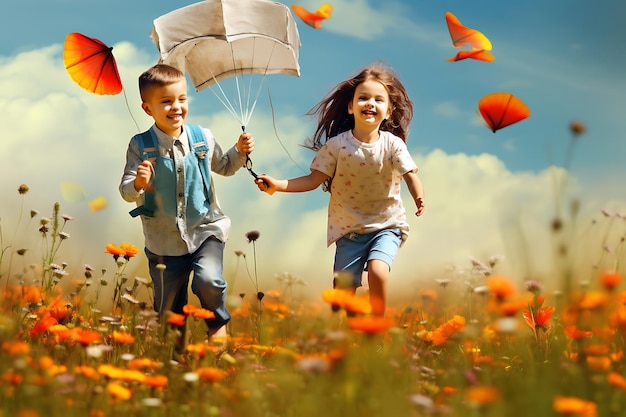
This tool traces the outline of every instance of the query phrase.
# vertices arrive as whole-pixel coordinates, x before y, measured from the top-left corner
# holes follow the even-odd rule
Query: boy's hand
[[[248,154],[253,152],[254,148],[254,139],[252,135],[248,133],[242,133],[239,138],[236,145],[237,151],[242,155]]]
[[[148,186],[154,170],[152,163],[148,160],[144,160],[137,168],[137,175],[134,181],[134,186],[137,191],[144,189]]]

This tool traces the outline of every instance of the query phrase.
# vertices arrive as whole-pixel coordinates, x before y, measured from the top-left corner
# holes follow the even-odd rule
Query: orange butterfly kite
[[[449,31],[454,47],[459,48],[468,45],[472,46],[470,50],[460,51],[454,58],[448,58],[448,61],[457,61],[469,58],[489,62],[495,61],[495,57],[489,52],[492,48],[492,44],[486,36],[477,30],[464,26],[456,16],[450,12],[446,12],[445,16]]]
[[[99,95],[114,95],[122,92],[122,84],[114,57],[112,53],[112,47],[109,47],[98,39],[88,37],[79,33],[71,33],[66,36],[64,47],[64,64],[68,73],[73,80],[81,87],[92,93]]]
[[[329,4],[322,4],[316,12],[311,12],[307,10],[303,7],[295,4],[292,4],[291,8],[296,15],[306,24],[316,29],[321,29],[321,22],[331,16],[333,10],[333,6]]]
[[[494,133],[498,130],[523,120],[530,116],[530,111],[526,104],[517,97],[510,93],[504,92],[496,92],[485,96],[480,100],[478,105],[479,111],[488,126]]]

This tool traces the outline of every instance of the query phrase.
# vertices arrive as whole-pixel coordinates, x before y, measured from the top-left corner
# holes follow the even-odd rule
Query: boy
[[[215,313],[215,318],[206,319],[209,337],[226,335],[225,326],[231,318],[225,304],[226,282],[222,276],[223,266],[223,249],[229,233],[231,222],[219,206],[210,175],[211,171],[226,176],[232,175],[245,164],[246,155],[254,150],[254,138],[249,134],[241,134],[233,148],[224,153],[209,129],[183,124],[188,112],[187,86],[184,74],[172,66],[157,64],[139,76],[139,87],[143,110],[154,119],[154,125],[147,131],[132,138],[126,154],[126,164],[119,188],[122,197],[128,202],[136,202],[138,207],[131,211],[131,216],[141,216],[145,240],[145,248],[154,290],[154,309],[162,314],[167,310],[182,314],[183,308],[188,302],[187,289],[191,271],[193,272],[192,291],[199,299],[202,307]],[[178,348],[184,347],[184,332]]]

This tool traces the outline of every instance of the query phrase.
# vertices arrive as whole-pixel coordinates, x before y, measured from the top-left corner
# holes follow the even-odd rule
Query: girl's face
[[[145,100],[142,104],[144,111],[153,118],[158,128],[170,136],[175,138],[179,136],[181,132],[181,128],[188,111],[187,87],[185,78],[180,81],[160,87],[153,87],[147,92],[147,96]]]
[[[383,120],[391,115],[391,105],[389,95],[384,85],[377,81],[373,80],[367,80],[356,87],[352,101],[348,105],[348,113],[354,115],[355,127],[366,127],[378,129]]]

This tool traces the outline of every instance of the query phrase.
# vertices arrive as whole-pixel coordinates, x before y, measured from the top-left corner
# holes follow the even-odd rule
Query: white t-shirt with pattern
[[[404,173],[418,169],[405,143],[398,137],[386,131],[381,131],[379,139],[373,143],[364,143],[356,139],[349,130],[328,140],[317,153],[311,164],[311,170],[318,170],[332,178],[328,215],[327,242],[328,246],[348,233],[364,234],[390,228],[400,228],[405,239],[408,234],[409,228],[401,198],[401,187]]]

